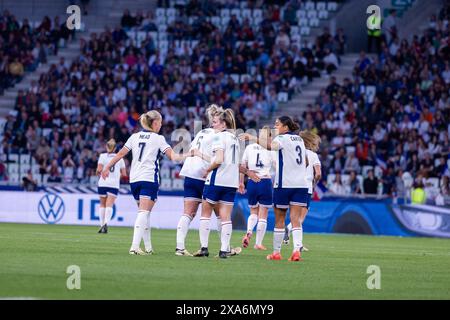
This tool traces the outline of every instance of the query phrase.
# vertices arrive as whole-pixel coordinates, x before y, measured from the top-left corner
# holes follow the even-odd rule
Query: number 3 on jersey
[[[302,164],[302,151],[301,146],[298,145],[295,150],[298,152],[298,156],[299,156],[296,160],[297,164],[300,165]]]

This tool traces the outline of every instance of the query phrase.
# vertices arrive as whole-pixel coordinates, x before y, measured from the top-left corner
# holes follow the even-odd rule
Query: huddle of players
[[[201,247],[193,256],[198,257],[209,256],[208,245],[212,212],[216,214],[221,245],[218,258],[227,258],[240,252],[240,248],[232,249],[230,243],[232,232],[231,214],[236,192],[247,192],[251,214],[248,220],[248,230],[242,241],[244,247],[248,246],[254,229],[257,224],[257,232],[255,250],[266,250],[262,243],[266,229],[268,209],[273,205],[275,213],[275,224],[273,244],[274,252],[266,257],[270,260],[281,260],[280,252],[285,232],[285,221],[287,210],[290,209],[290,216],[294,248],[289,261],[300,261],[303,235],[302,225],[308,209],[314,182],[320,180],[320,164],[316,152],[321,139],[310,131],[302,131],[299,135],[295,133],[300,128],[290,117],[282,116],[277,119],[274,126],[277,136],[272,136],[270,128],[266,127],[261,129],[258,137],[247,134],[236,135],[236,126],[233,111],[213,104],[208,107],[207,112],[210,127],[199,132],[192,142],[189,152],[185,154],[176,154],[159,133],[163,117],[156,111],[149,111],[141,116],[140,123],[144,130],[132,135],[117,154],[110,152],[106,155],[102,155],[98,170],[102,176],[99,180],[99,195],[105,194],[100,181],[107,181],[112,174],[116,173],[115,166],[130,150],[133,156],[130,173],[131,191],[138,205],[138,213],[135,222],[133,240],[129,253],[142,255],[153,253],[150,237],[150,213],[157,198],[159,183],[158,178],[159,158],[163,154],[173,161],[185,161],[180,175],[184,176],[184,212],[178,223],[176,255],[185,256],[192,256],[185,248],[185,241],[189,226],[201,202],[202,206],[199,231]],[[240,141],[251,141],[245,150],[242,162],[240,158]],[[272,188],[271,170],[275,169],[275,176]],[[244,184],[244,175],[249,177],[246,191]],[[145,251],[140,248],[141,240],[144,241]],[[112,194],[109,189],[107,195]]]

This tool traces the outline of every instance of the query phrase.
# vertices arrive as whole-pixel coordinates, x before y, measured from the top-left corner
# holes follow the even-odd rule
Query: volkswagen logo
[[[38,212],[40,216],[43,221],[49,224],[54,224],[61,220],[64,215],[65,211],[65,206],[63,201],[61,197],[55,194],[48,193],[42,197],[39,202],[38,207]]]

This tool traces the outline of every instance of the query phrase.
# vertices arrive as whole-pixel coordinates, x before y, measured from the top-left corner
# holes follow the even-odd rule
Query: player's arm
[[[321,165],[319,164],[317,164],[313,166],[314,172],[314,180],[316,183],[321,180],[322,175],[321,170]]]
[[[254,136],[247,133],[244,133],[238,136],[241,141],[248,141],[259,144],[259,145],[267,150],[272,151],[277,151],[281,149],[279,142],[275,141],[270,138],[262,137],[259,138]]]
[[[100,176],[101,172],[102,174],[103,168],[103,164],[99,163],[98,163],[96,171],[96,175],[99,176]]]
[[[164,153],[171,161],[179,162],[183,162],[186,158],[198,155],[199,153],[202,154],[196,149],[192,149],[188,152],[183,154],[179,154],[175,152],[174,152],[172,148],[168,148]]]
[[[105,165],[101,174],[103,178],[104,179],[105,179],[109,176],[110,168],[114,166],[115,164],[126,156],[130,150],[125,145],[110,161],[107,165]]]
[[[206,170],[205,175],[207,176],[209,173],[217,168],[223,163],[224,159],[224,150],[219,148],[215,150],[215,155],[210,165]]]

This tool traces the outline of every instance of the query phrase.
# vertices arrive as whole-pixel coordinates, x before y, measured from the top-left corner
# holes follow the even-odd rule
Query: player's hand
[[[192,149],[190,152],[190,156],[192,157],[196,156],[202,158],[202,153],[197,149]]]
[[[204,170],[202,174],[202,177],[206,179],[209,173],[209,171],[208,170]]]
[[[109,169],[107,169],[105,168],[101,173],[102,178],[105,179],[109,176]]]
[[[257,172],[251,171],[253,170],[249,170],[247,171],[247,175],[252,181],[256,182],[260,182],[261,180],[256,173]]]
[[[239,140],[243,141],[247,141],[247,140],[249,141],[254,139],[255,138],[251,135],[247,133],[243,133],[238,136]]]
[[[245,187],[243,183],[240,183],[239,185],[238,192],[241,194],[245,194],[246,192]]]

